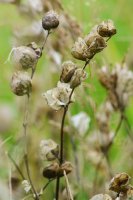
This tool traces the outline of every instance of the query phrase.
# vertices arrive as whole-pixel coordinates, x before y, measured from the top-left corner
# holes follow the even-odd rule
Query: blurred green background
[[[94,58],[99,66],[106,65],[106,63],[113,65],[118,62],[122,61],[128,52],[130,52],[132,58],[133,42],[133,0],[61,0],[63,6],[65,10],[77,19],[83,29],[83,35],[87,34],[92,27],[103,20],[109,19],[113,20],[117,29],[117,34],[109,41],[108,46],[105,50]],[[5,133],[0,135],[4,139],[11,137],[7,143],[7,148],[10,149],[15,143],[15,136],[21,126],[23,116],[20,116],[20,112],[17,107],[15,98],[10,89],[10,81],[11,75],[13,71],[13,67],[11,62],[5,63],[12,48],[12,35],[14,27],[22,25],[22,30],[23,28],[24,21],[14,5],[6,4],[0,4],[0,106],[7,104],[11,105],[14,115],[14,119],[12,129]],[[89,93],[98,105],[105,99],[106,93],[104,89],[100,85],[95,76],[94,79],[90,79],[88,82],[94,86],[95,90],[89,92]],[[118,168],[118,171],[125,170],[129,167],[126,166],[128,161],[125,162],[125,165],[119,166],[119,157],[122,157],[122,148],[118,148],[122,145],[120,143],[117,147],[113,147],[111,153],[111,159],[115,164]],[[71,109],[72,114],[75,114],[79,112],[83,109],[87,112],[92,119],[91,128],[93,129],[94,124],[93,120],[94,114],[89,106],[84,108],[80,106],[80,102],[76,102]],[[91,165],[90,165],[88,169],[88,162],[85,166],[84,174],[87,178],[93,179],[95,171]],[[133,124],[133,102],[131,101],[126,111],[127,116],[131,125]],[[124,131],[124,126],[119,137],[118,137],[118,144],[119,142],[119,138],[124,140],[125,137],[127,137]],[[39,67],[37,74],[41,73],[43,65],[43,57]],[[0,171],[0,176],[4,178],[4,173],[7,174],[6,170]],[[47,126],[45,131],[48,135],[49,128]],[[86,199],[86,195],[84,198],[81,191],[82,200]],[[117,120],[117,116],[114,116],[114,122],[116,118]],[[36,130],[34,126],[32,130]],[[57,79],[56,76],[54,83]],[[81,199],[80,195],[78,199]],[[44,120],[45,124],[47,122]],[[133,172],[129,171],[131,172],[133,176]],[[130,163],[127,164],[130,165]]]

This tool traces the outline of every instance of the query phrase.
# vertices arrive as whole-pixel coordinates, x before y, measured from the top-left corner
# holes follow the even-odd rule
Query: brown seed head
[[[63,82],[67,83],[70,82],[71,79],[76,69],[76,65],[71,61],[67,61],[63,63],[62,66],[62,72],[60,77],[60,81]]]
[[[54,29],[58,27],[59,23],[59,18],[56,12],[52,11],[50,11],[45,14],[45,15],[42,19],[42,26],[44,29],[49,31],[50,29]]]
[[[28,94],[30,93],[32,88],[32,84],[31,79],[28,73],[27,72],[23,72],[19,71],[17,72],[15,72],[12,77],[11,84],[11,88],[13,93],[19,96],[24,96],[22,95]]]

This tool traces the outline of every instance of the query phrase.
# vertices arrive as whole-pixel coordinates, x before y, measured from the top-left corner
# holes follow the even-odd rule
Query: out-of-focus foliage
[[[117,29],[117,33],[108,43],[108,47],[101,53],[97,55],[90,64],[91,69],[87,69],[89,76],[81,88],[77,89],[76,97],[76,101],[71,107],[65,128],[65,148],[66,158],[70,157],[74,164],[76,158],[80,161],[74,172],[70,177],[70,182],[75,199],[86,200],[95,194],[102,193],[107,190],[110,178],[107,164],[103,161],[100,168],[96,168],[101,158],[98,154],[99,150],[97,146],[97,133],[96,113],[102,103],[106,98],[107,94],[105,90],[100,84],[97,75],[97,70],[104,66],[109,66],[113,68],[117,62],[121,62],[125,60],[130,70],[133,70],[133,59],[132,55],[133,45],[133,24],[132,22],[133,14],[132,10],[133,6],[133,0],[127,0],[61,0],[61,4],[68,16],[66,17],[72,26],[73,24],[68,17],[73,16],[81,28],[77,27],[77,36],[69,34],[71,28],[67,24],[65,28],[51,34],[42,57],[39,61],[33,83],[33,90],[30,107],[30,124],[28,130],[30,147],[29,152],[31,167],[32,177],[38,189],[47,181],[42,176],[43,167],[47,164],[40,160],[39,147],[41,140],[51,138],[58,143],[61,117],[62,111],[57,112],[50,109],[46,104],[42,96],[43,92],[55,87],[56,83],[59,79],[61,62],[67,60],[73,60],[71,53],[71,48],[78,35],[83,36],[88,33],[93,26],[104,20],[111,19],[113,20]],[[10,88],[10,83],[11,75],[14,70],[12,59],[8,62],[6,62],[9,55],[14,45],[18,45],[19,40],[21,44],[25,44],[31,37],[25,37],[20,41],[21,36],[31,34],[30,30],[34,30],[36,35],[40,34],[40,40],[36,41],[39,43],[43,40],[44,36],[36,23],[30,24],[32,19],[22,15],[20,10],[13,4],[0,3],[0,8],[0,159],[0,186],[0,200],[7,199],[5,194],[9,192],[4,192],[3,199],[1,199],[2,191],[7,191],[7,182],[11,167],[12,168],[13,186],[13,190],[16,194],[16,198],[20,199],[21,183],[20,177],[14,167],[10,162],[5,152],[9,151],[13,156],[18,164],[24,169],[22,159],[24,152],[23,146],[24,142],[22,136],[22,127],[24,104],[24,99],[13,95]],[[109,152],[112,174],[125,171],[133,178],[133,154],[132,143],[126,132],[126,127],[124,124],[118,134],[113,145]],[[87,124],[83,134],[79,126],[79,133],[76,125],[75,116],[81,112],[85,113],[89,117],[85,120],[89,123],[89,127]],[[132,98],[126,110],[126,115],[133,130],[133,109]],[[49,199],[53,199],[55,183],[52,183],[48,189],[44,193]],[[118,114],[111,115],[111,129],[115,131],[118,121]],[[39,15],[32,12],[32,7],[29,15],[35,16],[35,21],[41,20]],[[33,25],[33,29],[23,28],[27,26]],[[66,193],[64,190],[62,199],[65,199]],[[78,65],[84,65],[79,60]],[[33,40],[38,38],[33,35]],[[59,7],[57,11],[62,12]],[[40,6],[37,12],[40,12]],[[74,156],[75,150],[77,155]]]

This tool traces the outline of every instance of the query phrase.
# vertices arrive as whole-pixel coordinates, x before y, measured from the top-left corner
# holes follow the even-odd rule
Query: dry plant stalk
[[[81,85],[83,81],[87,79],[86,67],[97,53],[101,52],[107,47],[107,43],[112,36],[116,33],[116,28],[111,20],[104,21],[92,29],[90,33],[83,38],[79,37],[72,47],[71,52],[72,56],[76,59],[84,61],[83,67],[79,67],[71,61],[67,61],[62,64],[62,70],[59,81],[56,87],[44,93],[43,96],[46,100],[48,104],[52,109],[57,110],[63,109],[60,131],[60,140],[59,145],[52,140],[45,140],[41,142],[40,146],[42,158],[52,163],[43,169],[43,176],[48,179],[48,181],[38,194],[31,177],[28,155],[27,133],[29,114],[29,103],[32,90],[32,80],[34,76],[39,58],[41,57],[46,43],[52,29],[58,28],[59,22],[59,16],[53,11],[48,11],[42,20],[42,27],[48,32],[40,48],[34,41],[26,46],[21,46],[14,49],[13,56],[14,62],[17,67],[15,72],[12,77],[11,86],[13,93],[19,96],[25,96],[25,107],[23,125],[23,129],[25,140],[25,153],[24,158],[28,181],[25,177],[19,167],[15,162],[11,155],[9,153],[9,157],[15,166],[22,178],[24,188],[26,193],[30,193],[35,200],[39,200],[44,191],[52,181],[56,180],[55,200],[59,200],[60,186],[60,178],[65,177],[67,189],[71,200],[73,198],[68,181],[67,174],[71,173],[73,169],[71,162],[65,160],[64,153],[64,143],[65,139],[64,129],[66,116],[70,106],[75,100],[75,95],[74,93],[75,89]],[[129,133],[131,132],[128,121],[124,113],[125,108],[127,104],[133,82],[132,76],[127,70],[126,72],[129,77],[128,81],[124,80],[124,88],[119,87],[121,79],[120,74],[123,75],[122,70],[117,68],[110,74],[108,74],[105,69],[99,73],[99,78],[101,83],[107,90],[109,95],[109,99],[112,105],[113,109],[120,112],[120,120],[113,137],[108,144],[101,146],[101,150],[108,161],[108,152],[111,147],[124,119],[128,127]],[[110,190],[117,192],[117,198],[123,193],[127,195],[132,193],[132,187],[128,185],[128,175],[123,173],[114,178],[111,182]],[[103,122],[98,119],[98,125],[99,129],[102,133],[109,134],[110,130],[109,129],[108,122],[110,113],[107,113],[107,123]],[[123,179],[123,176],[127,181],[122,188],[121,183],[118,179]],[[98,196],[98,199],[112,199],[107,195]],[[66,15],[66,16],[70,22],[70,18]],[[122,96],[122,93],[127,94]],[[95,200],[95,197],[91,198]],[[115,181],[115,186],[113,185]]]

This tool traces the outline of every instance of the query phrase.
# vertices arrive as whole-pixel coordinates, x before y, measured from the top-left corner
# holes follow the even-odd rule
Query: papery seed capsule
[[[121,191],[124,189],[124,185],[125,187],[128,183],[129,185],[129,180],[130,178],[128,174],[124,172],[122,173],[117,174],[115,177],[114,176],[110,183],[109,188],[111,190],[119,193]]]
[[[93,57],[94,54],[90,52],[90,51],[84,40],[85,39],[79,38],[77,39],[79,40],[77,40],[72,48],[71,53],[72,54],[74,58],[85,61]]]
[[[63,82],[68,83],[71,79],[76,69],[76,65],[71,61],[67,61],[63,63],[62,66],[62,72],[60,77],[60,81]]]
[[[103,37],[110,37],[114,35],[115,33],[116,35],[116,29],[112,20],[106,20],[108,21],[103,21],[99,26],[98,24],[97,31],[99,34],[100,35]]]
[[[43,175],[44,177],[49,179],[56,178],[58,173],[59,168],[59,164],[57,163],[52,163],[52,164],[44,168],[43,173]]]
[[[13,93],[19,96],[24,96],[22,95],[28,94],[30,93],[32,88],[32,84],[31,79],[28,73],[27,72],[23,72],[19,71],[17,72],[15,72],[12,77],[11,84],[11,88]]]
[[[28,47],[32,48],[35,52],[38,58],[40,58],[42,54],[42,52],[41,48],[37,47],[39,46],[34,42],[31,42],[31,43],[27,45]]]
[[[42,26],[44,29],[49,31],[50,29],[54,29],[58,27],[59,23],[59,17],[56,12],[52,11],[49,11],[49,13],[48,11],[42,19]]]
[[[13,61],[17,69],[18,68],[19,70],[23,69],[25,70],[30,68],[34,68],[37,62],[37,57],[38,59],[37,55],[33,49],[27,46],[21,46],[16,48],[15,48],[13,52]]]
[[[64,177],[64,172],[65,170],[66,174],[68,174],[72,172],[73,167],[71,163],[67,161],[63,163],[60,167],[58,172],[58,176],[62,177],[63,175]]]
[[[82,81],[84,81],[87,77],[87,73],[83,70],[80,68],[78,69],[76,69],[74,74],[70,82],[70,87],[73,88],[74,88],[80,85]]]
[[[88,47],[90,52],[91,52],[91,54],[95,55],[97,53],[101,51],[107,46],[106,42],[103,37],[99,36],[101,35],[95,34],[93,36],[93,33],[91,33],[85,37],[85,41]]]

